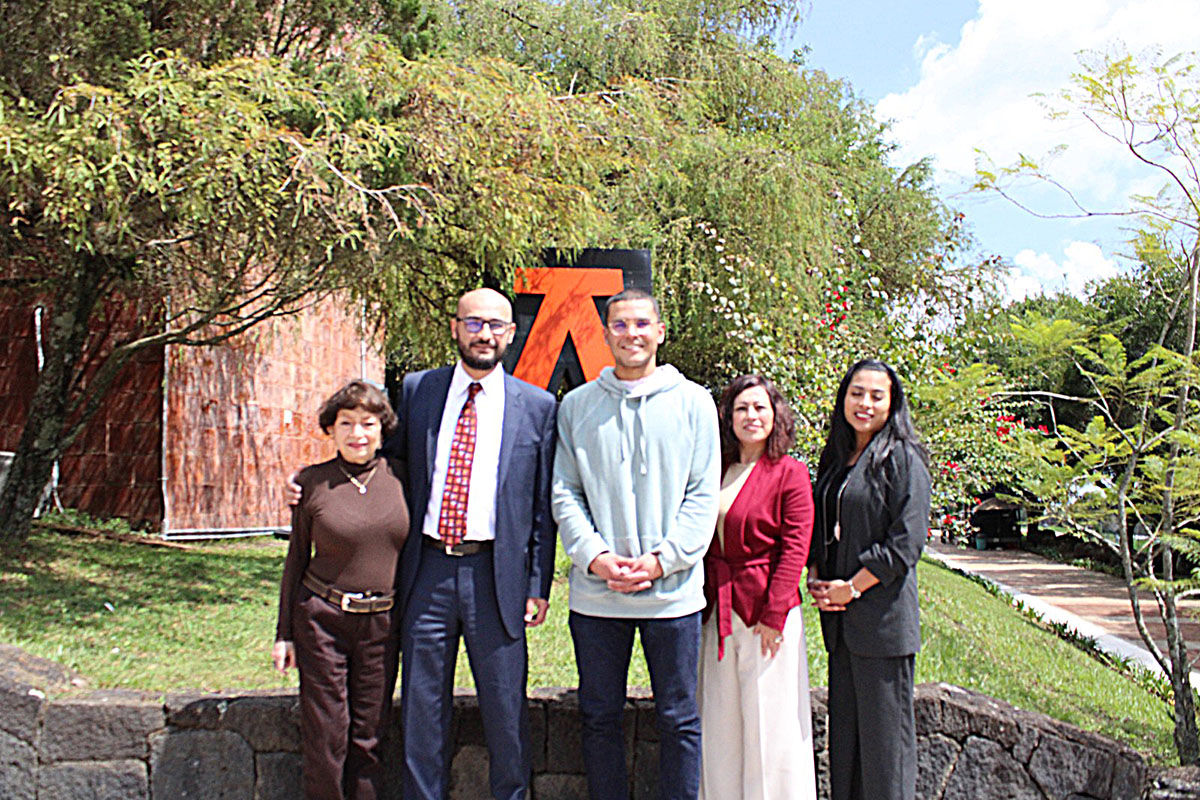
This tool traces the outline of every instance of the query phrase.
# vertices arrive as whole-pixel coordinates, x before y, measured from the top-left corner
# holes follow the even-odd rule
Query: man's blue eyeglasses
[[[642,318],[643,319],[619,320],[613,320],[608,322],[607,326],[610,332],[614,335],[620,336],[625,335],[630,332],[637,334],[647,333],[656,322],[653,320]]]
[[[509,321],[497,319],[486,320],[481,318],[475,317],[460,318],[456,316],[455,320],[462,323],[469,333],[480,333],[486,325],[494,335],[499,335],[505,332],[513,323]]]

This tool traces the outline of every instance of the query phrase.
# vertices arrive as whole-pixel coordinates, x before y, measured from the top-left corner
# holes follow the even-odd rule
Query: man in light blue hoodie
[[[720,473],[719,435],[715,405],[709,393],[668,365],[657,366],[656,353],[666,334],[656,300],[646,292],[631,288],[611,298],[605,308],[605,339],[617,362],[593,381],[566,395],[560,407],[552,496],[553,512],[566,553],[570,556],[570,625],[577,661],[584,758],[592,800],[625,800],[629,789],[621,724],[634,631],[640,634],[655,698],[660,738],[659,794],[663,798],[696,798],[700,774],[700,723],[695,699],[701,626],[700,613],[704,606],[702,557],[712,538],[717,514]]]

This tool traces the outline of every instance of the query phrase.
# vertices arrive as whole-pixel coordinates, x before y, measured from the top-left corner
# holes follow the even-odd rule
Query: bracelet
[[[855,586],[852,581],[848,581],[848,585],[850,589],[851,593],[851,600],[857,600],[862,596],[862,592],[858,590]]]

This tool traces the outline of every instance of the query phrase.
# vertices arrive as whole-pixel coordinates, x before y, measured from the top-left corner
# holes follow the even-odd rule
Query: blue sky
[[[1062,288],[1080,293],[1088,280],[1106,277],[1121,269],[1127,231],[1115,221],[1038,220],[999,198],[966,193],[979,147],[998,164],[1011,164],[1020,153],[1038,158],[1060,143],[1069,146],[1052,171],[1090,206],[1101,211],[1122,207],[1128,194],[1157,190],[1160,179],[1133,167],[1128,157],[1078,121],[1051,122],[1032,93],[1062,90],[1078,66],[1077,52],[1122,43],[1134,52],[1154,46],[1169,54],[1196,48],[1196,32],[1200,30],[1199,0],[924,0],[906,3],[878,0],[812,0],[805,21],[778,46],[783,56],[802,44],[810,48],[806,63],[848,80],[862,97],[875,104],[877,118],[891,121],[899,165],[928,155],[934,158],[942,196],[966,214],[984,254],[999,254],[1011,267],[1007,288],[1012,296]],[[1047,212],[1062,210],[1062,200],[1046,190],[1030,188],[1021,199]]]

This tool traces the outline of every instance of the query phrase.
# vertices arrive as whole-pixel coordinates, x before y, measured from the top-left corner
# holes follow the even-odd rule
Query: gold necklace
[[[360,495],[365,495],[367,491],[367,485],[377,470],[378,463],[367,473],[365,480],[360,481],[339,464],[339,468],[343,473],[357,488]]]

